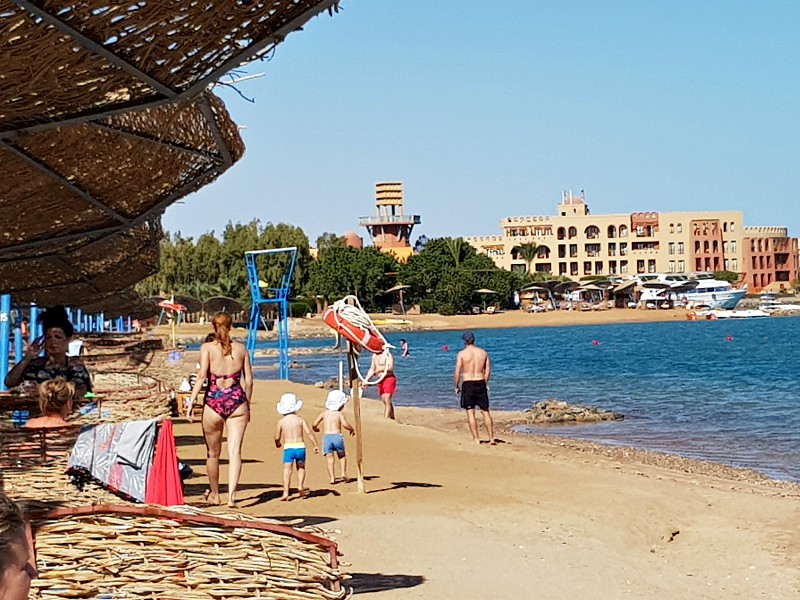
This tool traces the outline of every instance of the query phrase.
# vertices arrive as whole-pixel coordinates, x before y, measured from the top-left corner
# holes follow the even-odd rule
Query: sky
[[[367,230],[358,227],[358,217],[375,215],[374,184],[380,181],[403,181],[406,213],[422,216],[411,237],[494,235],[505,216],[553,215],[563,190],[583,191],[593,214],[741,209],[745,225],[788,225],[790,235],[800,235],[798,145],[800,137],[800,3],[796,0],[671,0],[665,3],[636,0],[507,0],[498,3],[458,0],[342,0],[338,15],[321,14],[281,43],[269,59],[252,63],[243,71],[264,76],[237,84],[246,99],[227,87],[216,88],[242,132],[246,155],[217,181],[166,210],[164,228],[193,238],[211,230],[219,234],[228,222],[288,223],[302,228],[314,246],[321,233],[355,231],[369,243]]]

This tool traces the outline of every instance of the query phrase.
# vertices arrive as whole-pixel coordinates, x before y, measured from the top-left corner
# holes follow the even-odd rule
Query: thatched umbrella
[[[291,33],[321,12],[337,10],[339,0],[296,0],[281,2],[222,0],[200,4],[192,2],[150,2],[112,3],[89,0],[74,2],[36,2],[32,0],[0,0],[0,73],[4,74],[0,95],[0,140],[24,132],[40,131],[69,124],[78,124],[140,109],[192,100],[232,69],[270,52]]]
[[[232,162],[242,156],[244,148],[237,129],[219,99],[205,92],[198,101],[179,106],[168,106],[112,117],[98,123],[77,125],[22,135],[12,140],[0,140],[0,162],[5,168],[5,176],[0,179],[0,217],[10,235],[0,238],[0,289],[25,302],[80,304],[127,289],[158,269],[158,244],[161,237],[160,215],[168,205],[219,176],[226,169],[226,155]],[[209,107],[208,115],[201,106]]]
[[[184,2],[105,3],[88,0],[73,3],[0,0],[0,161],[5,171],[0,183],[0,215],[7,235],[0,238],[0,290],[13,293],[18,301],[59,302],[77,305],[121,292],[156,270],[158,261],[159,217],[167,206],[216,178],[242,156],[243,144],[221,101],[205,90],[233,68],[265,54],[320,12],[338,10],[338,0],[294,0],[290,2],[248,2],[221,0],[202,5]]]
[[[202,310],[208,313],[212,313],[223,312],[231,314],[242,312],[244,310],[242,304],[235,299],[223,296],[216,296],[207,299],[202,306]]]

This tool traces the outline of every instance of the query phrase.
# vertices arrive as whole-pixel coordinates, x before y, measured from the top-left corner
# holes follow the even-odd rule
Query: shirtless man
[[[465,345],[464,349],[458,353],[454,375],[454,392],[461,397],[460,406],[467,411],[468,424],[475,444],[480,444],[475,413],[476,406],[481,409],[490,444],[496,444],[494,436],[492,416],[489,411],[489,404],[487,384],[490,378],[491,372],[490,360],[486,351],[474,345],[475,339],[474,335],[470,330],[461,335]]]
[[[395,420],[395,413],[392,401],[393,394],[396,392],[397,382],[394,372],[394,360],[391,352],[387,351],[380,354],[372,354],[371,365],[364,379],[369,380],[373,375],[380,376],[385,373],[385,375],[377,385],[378,391],[384,404],[384,417],[390,419]],[[362,390],[367,387],[367,383],[362,383]]]

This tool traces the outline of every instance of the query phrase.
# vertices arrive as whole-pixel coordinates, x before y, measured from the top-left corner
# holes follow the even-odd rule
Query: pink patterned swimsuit
[[[228,418],[243,404],[247,402],[247,398],[240,382],[241,372],[230,375],[220,375],[210,374],[209,379],[209,387],[205,399],[206,406],[207,405],[224,419]],[[229,379],[233,380],[231,385],[226,388],[221,388],[217,387],[216,382],[217,378]]]

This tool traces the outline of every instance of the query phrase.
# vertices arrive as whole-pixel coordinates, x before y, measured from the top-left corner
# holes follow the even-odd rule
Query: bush
[[[290,302],[289,307],[289,315],[292,317],[296,317],[301,318],[305,316],[310,313],[314,313],[316,309],[312,304],[305,300],[299,300]]]

